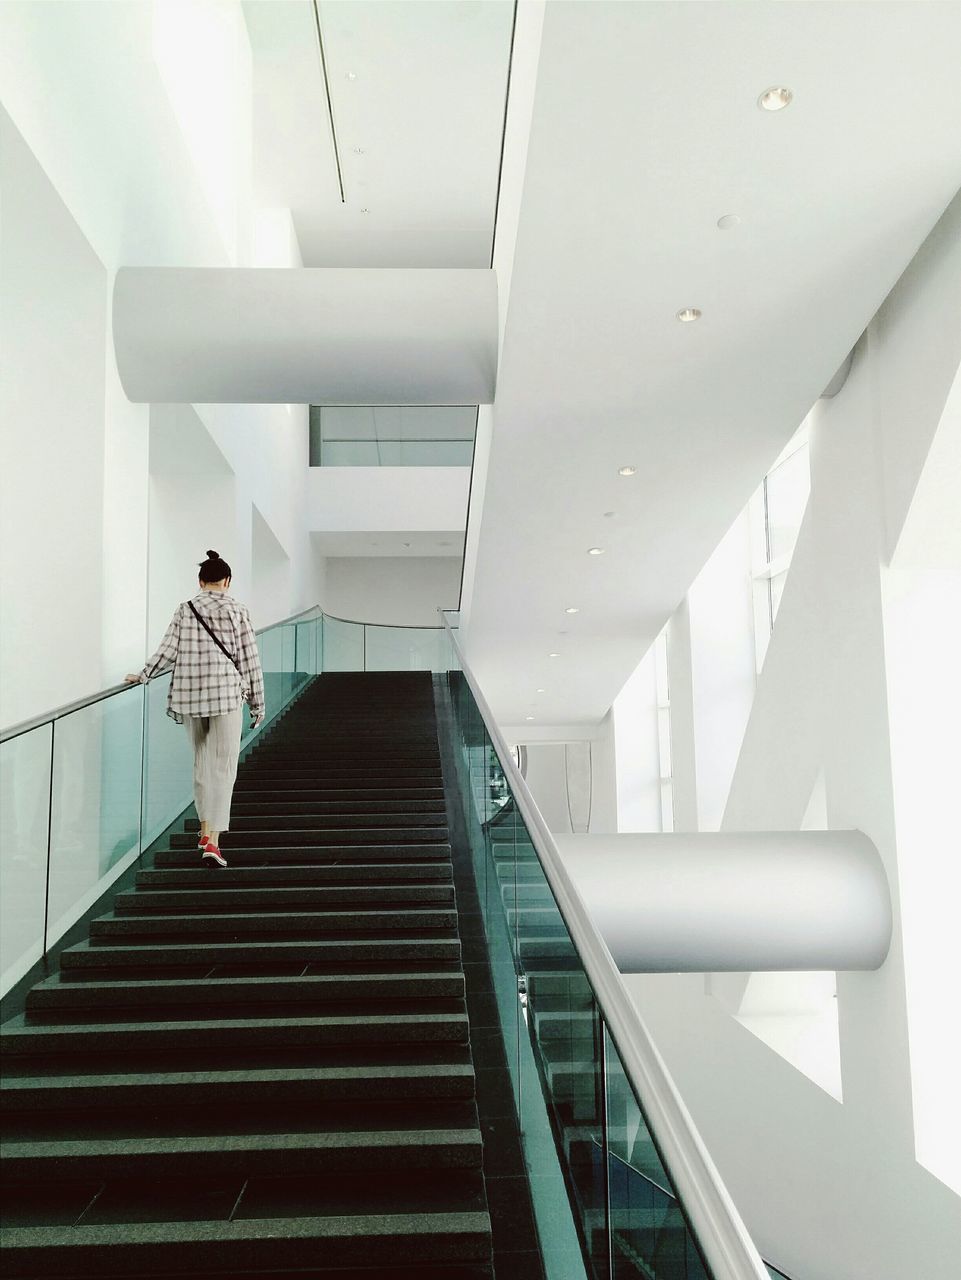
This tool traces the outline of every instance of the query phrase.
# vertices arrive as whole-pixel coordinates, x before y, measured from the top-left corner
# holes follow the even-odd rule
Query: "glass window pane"
[[[806,443],[771,472],[767,478],[767,507],[769,554],[771,562],[792,554],[808,498],[810,486],[809,451]]]
[[[43,954],[50,789],[51,728],[48,724],[0,744],[0,854],[2,858],[3,892],[0,896],[0,993],[6,993]]]

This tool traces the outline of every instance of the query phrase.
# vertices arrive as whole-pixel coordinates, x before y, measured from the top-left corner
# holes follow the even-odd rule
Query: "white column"
[[[811,970],[874,970],[884,963],[891,937],[891,904],[886,876],[876,848],[864,834],[856,831],[810,832],[693,833],[556,836],[558,847],[592,916],[622,973]]]
[[[481,269],[127,268],[118,271],[113,296],[113,329],[117,363],[124,389],[131,401],[198,403],[387,404],[485,404],[493,402],[497,364],[497,289],[495,272]]]

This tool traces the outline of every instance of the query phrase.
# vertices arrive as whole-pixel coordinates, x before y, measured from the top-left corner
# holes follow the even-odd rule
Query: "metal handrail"
[[[63,718],[86,707],[111,698],[131,688],[132,683],[124,682],[65,704],[51,712],[47,712],[12,726],[0,732],[0,744],[13,739],[44,725]],[[297,614],[256,630],[255,634],[259,636],[277,627],[295,622],[316,610],[319,606],[314,606]]]
[[[622,1064],[655,1143],[671,1177],[678,1198],[714,1280],[769,1280],[767,1271],[648,1030],[630,997],[610,952],[589,913],[561,857],[553,837],[515,763],[443,610],[439,612],[508,783],[564,922],[592,988],[597,1005],[616,1046]]]

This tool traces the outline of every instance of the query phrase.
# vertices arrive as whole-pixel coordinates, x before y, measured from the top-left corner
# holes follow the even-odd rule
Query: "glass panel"
[[[165,714],[170,674],[152,680],[147,686],[146,733],[144,768],[143,840],[145,849],[192,803],[193,789],[192,757],[185,729]]]
[[[325,616],[323,620],[323,671],[361,671],[365,669],[365,624],[343,621]]]
[[[606,1119],[610,1206],[612,1280],[708,1280],[709,1275],[681,1211],[611,1037],[604,1029]]]
[[[103,893],[102,879],[111,871],[140,853],[141,843],[142,738],[144,718],[144,694],[141,686],[90,705],[55,722],[47,942],[48,947]]]
[[[366,671],[413,670],[439,671],[448,669],[443,657],[445,633],[433,628],[411,628],[378,626],[368,624],[366,628]]]
[[[291,698],[294,688],[295,630],[294,625],[286,625],[280,628],[281,634],[282,649],[281,670],[283,675],[282,684],[282,705],[286,704]]]
[[[272,719],[282,707],[285,699],[284,661],[282,627],[275,626],[258,635],[258,643],[264,679],[266,720]]]
[[[467,816],[471,850],[497,1010],[505,1046],[541,1251],[548,1280],[604,1277],[607,1252],[603,1197],[597,1200],[591,1148],[577,1145],[581,1129],[592,1134],[592,1120],[599,1133],[598,1086],[593,1089],[590,1102],[582,1104],[580,1065],[599,1087],[596,1062],[569,1033],[572,1001],[579,1017],[585,994],[577,986],[569,955],[557,955],[551,921],[541,920],[543,880],[510,789],[466,680],[457,670],[448,675],[454,714],[459,784]],[[577,1180],[567,1175],[586,1152],[589,1172]],[[572,1203],[577,1209],[577,1226],[571,1212]]]
[[[47,724],[0,744],[0,851],[2,855],[3,892],[0,896],[0,993],[5,993],[42,956],[46,890],[52,725]]]
[[[770,598],[771,622],[772,628],[778,612],[781,599],[787,578],[787,570],[770,578]]]
[[[467,466],[471,465],[477,412],[476,406],[332,406],[320,408],[312,406],[310,410],[310,465],[315,466]]]

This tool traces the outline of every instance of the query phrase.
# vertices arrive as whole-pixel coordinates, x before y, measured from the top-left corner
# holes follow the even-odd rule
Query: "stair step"
[[[413,1014],[341,1015],[278,1017],[185,1019],[169,1022],[121,1022],[54,1024],[24,1022],[23,1014],[9,1020],[0,1031],[0,1043],[5,1054],[106,1053],[141,1050],[248,1047],[254,1045],[329,1045],[449,1043],[467,1043],[468,1022],[466,1013],[420,1013]]]
[[[390,827],[399,828],[411,827],[424,828],[447,827],[447,812],[405,814],[385,812],[381,813],[362,813],[306,814],[302,813],[231,815],[231,831],[282,830],[319,830],[329,828],[365,827],[370,828]],[[194,834],[199,831],[199,820],[192,819],[185,822],[185,831]]]
[[[461,948],[459,938],[418,939],[414,938],[385,939],[372,937],[363,939],[259,941],[124,945],[99,946],[84,942],[65,949],[60,958],[62,971],[105,969],[125,970],[142,967],[211,966],[222,964],[266,965],[292,963],[345,966],[354,963],[460,961]]]
[[[358,1001],[376,999],[420,999],[428,997],[460,999],[464,996],[464,973],[456,971],[430,971],[409,973],[361,973],[189,979],[70,983],[50,977],[29,991],[26,1002],[27,1011],[140,1008],[208,1004],[234,1004],[253,1005],[265,1002],[286,1006],[301,1002]]]
[[[420,844],[323,845],[237,847],[230,849],[229,869],[205,867],[212,874],[224,875],[236,867],[264,865],[312,866],[323,863],[362,862],[378,863],[424,859],[450,863],[451,849],[449,844],[440,841]],[[159,850],[154,856],[155,867],[204,867],[199,850],[194,846],[188,849]]]
[[[221,893],[223,884],[243,888],[253,885],[281,885],[364,884],[388,886],[408,882],[442,885],[452,883],[452,866],[448,863],[434,860],[429,862],[358,863],[287,866],[229,866],[230,876],[217,878],[209,874],[210,868],[192,862],[189,869],[150,869],[136,872],[136,885],[146,889],[182,887]]]
[[[140,889],[118,894],[115,899],[116,915],[144,915],[156,912],[189,912],[233,909],[243,911],[265,908],[272,910],[295,907],[327,911],[353,904],[373,907],[438,905],[452,906],[454,901],[453,885],[334,885],[282,887],[236,887],[230,877],[223,877],[212,886],[199,889]],[[203,877],[202,869],[194,874]]]
[[[474,1070],[468,1063],[444,1064],[365,1064],[349,1066],[269,1068],[101,1075],[48,1076],[0,1079],[0,1099],[4,1109],[101,1107],[106,1103],[116,1107],[199,1106],[214,1104],[328,1103],[336,1101],[379,1099],[470,1098],[474,1096]]]
[[[386,908],[377,911],[279,912],[256,916],[232,913],[198,914],[182,917],[105,916],[94,919],[90,925],[90,938],[130,938],[134,937],[181,938],[187,936],[279,934],[294,934],[304,937],[319,933],[336,932],[347,934],[375,931],[403,930],[409,932],[441,930],[457,934],[457,910],[429,909],[394,910]]]
[[[479,1168],[482,1160],[482,1138],[478,1129],[436,1129],[365,1131],[148,1137],[4,1143],[0,1151],[0,1178],[7,1182],[49,1178],[64,1179],[139,1177],[221,1177],[235,1175],[239,1169],[247,1175],[348,1172],[370,1169],[386,1170]]]
[[[233,817],[263,815],[323,815],[351,817],[369,814],[384,814],[422,817],[429,815],[446,817],[446,803],[441,800],[367,800],[363,799],[345,800],[285,800],[267,799],[257,802],[242,800],[235,795],[231,811]],[[198,819],[187,819],[185,823],[186,829],[197,831],[200,825]]]
[[[215,1275],[235,1275],[264,1268],[316,1266],[319,1249],[325,1265],[374,1265],[402,1257],[423,1263],[486,1258],[490,1252],[490,1219],[485,1212],[287,1218],[209,1222],[146,1223],[66,1227],[0,1228],[0,1241],[6,1262],[5,1273],[8,1277],[23,1277],[67,1267],[76,1274],[109,1276],[143,1269],[201,1267]]]
[[[422,801],[442,803],[444,793],[441,787],[357,787],[328,786],[318,783],[306,784],[294,781],[277,781],[269,788],[255,784],[245,786],[238,781],[234,791],[234,803],[285,803],[289,800],[296,802],[321,802],[362,801],[366,802],[399,801],[414,803]],[[278,794],[282,795],[283,800],[278,802]]]
[[[229,831],[220,836],[220,847],[225,851],[229,849],[291,847],[306,845],[314,847],[378,844],[382,845],[448,843],[447,825],[427,828],[409,827],[373,828],[334,828],[321,830],[300,828]],[[197,841],[193,833],[174,833],[170,838],[170,848],[197,849]]]

